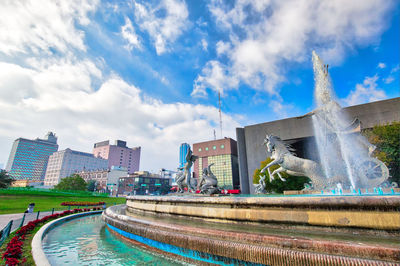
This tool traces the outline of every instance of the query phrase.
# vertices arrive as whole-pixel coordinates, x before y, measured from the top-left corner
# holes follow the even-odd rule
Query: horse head
[[[267,134],[264,140],[263,144],[266,146],[267,152],[272,153],[275,147],[275,145],[276,137],[272,135],[269,135]]]

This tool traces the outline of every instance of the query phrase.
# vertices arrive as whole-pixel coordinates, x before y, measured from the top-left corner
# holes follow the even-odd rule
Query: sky
[[[156,172],[161,168],[174,170],[178,165],[179,144],[185,142],[190,144],[214,139],[214,129],[217,138],[226,137],[236,139],[235,128],[244,126],[302,115],[316,108],[313,97],[314,83],[311,58],[311,51],[315,50],[329,67],[337,100],[343,107],[396,97],[400,95],[399,66],[400,3],[395,0],[285,0],[219,0],[201,1],[197,0],[115,1],[87,0],[7,0],[0,3],[0,168],[6,165],[13,141],[20,137],[32,139],[43,136],[50,130],[56,133],[60,150],[68,148],[91,153],[94,143],[106,140],[126,140],[129,147],[142,146],[140,169]],[[222,133],[219,126],[219,92],[221,96]]]

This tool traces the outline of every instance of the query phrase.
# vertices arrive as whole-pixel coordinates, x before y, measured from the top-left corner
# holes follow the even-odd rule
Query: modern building
[[[94,144],[93,155],[108,160],[108,167],[110,170],[112,166],[123,167],[127,168],[129,173],[134,173],[135,171],[139,171],[140,157],[141,147],[130,148],[126,146],[126,142],[121,140],[116,140],[114,145],[110,145],[110,143],[108,140]]]
[[[157,174],[152,174],[146,171],[142,171],[138,172],[133,173],[135,174],[130,174],[126,177],[121,177],[119,180],[118,195],[138,195],[161,194],[165,194],[169,192],[172,180],[169,178],[163,178]]]
[[[43,140],[38,138],[33,140],[23,138],[19,138],[14,141],[6,167],[6,170],[11,178],[18,180],[28,180],[37,182],[44,180],[49,156],[58,150],[57,139],[54,133],[48,132]]]
[[[202,170],[212,163],[215,163],[211,168],[211,170],[218,179],[218,186],[227,189],[238,189],[240,185],[239,182],[237,145],[236,141],[230,138],[225,138],[223,139],[215,140],[198,143],[193,144],[193,155],[200,157],[195,161],[193,177],[196,178],[201,178]]]
[[[187,143],[183,143],[180,145],[179,154],[179,167],[181,167],[183,168],[186,162],[186,156],[190,148],[190,145]]]
[[[127,169],[123,167],[116,167],[114,165],[111,169],[93,170],[84,170],[76,173],[79,175],[87,182],[91,180],[96,181],[96,190],[102,192],[116,192],[118,186],[119,178],[124,177],[128,175]]]
[[[237,128],[236,133],[238,146],[240,181],[241,192],[245,194],[254,193],[253,176],[254,171],[260,167],[260,162],[267,158],[265,147],[262,145],[266,134],[274,135],[279,137],[294,148],[298,157],[317,160],[315,153],[308,152],[316,146],[315,141],[311,115],[304,115],[306,116],[295,117],[258,124],[246,126],[243,128]],[[342,109],[343,115],[349,118],[349,121],[359,121],[359,126],[353,130],[356,132],[360,132],[366,129],[372,128],[376,125],[382,125],[391,123],[396,121],[400,121],[400,97],[396,98],[348,107]]]
[[[93,170],[108,169],[108,160],[100,158],[94,157],[93,154],[77,151],[72,150],[68,148],[68,149],[56,152],[52,154],[49,158],[45,177],[44,184],[46,186],[53,186],[58,184],[61,179],[83,170]]]

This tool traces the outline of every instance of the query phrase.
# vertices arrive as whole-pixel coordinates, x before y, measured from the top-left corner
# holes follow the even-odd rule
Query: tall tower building
[[[193,154],[199,157],[194,164],[194,178],[200,178],[202,174],[202,170],[213,163],[215,164],[210,169],[218,179],[218,186],[227,189],[239,189],[240,185],[239,180],[238,157],[237,148],[237,142],[230,138],[221,139],[193,144]]]
[[[38,138],[33,140],[23,138],[19,138],[14,141],[6,167],[6,170],[11,178],[18,180],[26,180],[38,182],[44,180],[47,165],[50,154],[51,155],[58,150],[57,138],[53,132],[48,132],[43,140]]]
[[[186,162],[186,157],[187,153],[190,148],[190,145],[186,143],[182,143],[180,146],[179,153],[179,167],[184,167],[184,166]]]
[[[140,157],[141,147],[130,148],[126,146],[126,141],[116,140],[114,145],[110,145],[109,140],[94,144],[93,155],[108,160],[108,167],[110,170],[112,166],[120,167],[124,167],[128,169],[128,173],[133,173],[139,171]]]
[[[62,178],[68,177],[75,173],[85,170],[89,171],[92,170],[102,170],[107,169],[108,165],[108,161],[104,159],[100,158],[96,158],[93,154],[77,151],[72,150],[68,148],[68,149],[56,152],[51,155],[48,162],[44,183],[44,185],[49,186],[53,186],[58,184]]]

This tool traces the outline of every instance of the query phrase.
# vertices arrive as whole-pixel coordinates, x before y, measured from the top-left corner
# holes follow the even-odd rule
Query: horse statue
[[[192,149],[191,151],[190,147],[186,155],[186,162],[184,166],[184,172],[187,188],[188,186],[188,191],[191,192],[195,193],[196,191],[196,185],[197,185],[195,181],[197,181],[191,178],[191,174],[190,170],[196,159],[199,157],[192,154]]]
[[[323,189],[333,187],[338,183],[346,183],[347,181],[339,177],[326,178],[324,175],[320,164],[312,160],[300,158],[295,156],[293,148],[283,142],[279,137],[267,134],[263,144],[266,146],[266,151],[271,154],[272,161],[260,171],[263,173],[267,170],[270,177],[271,182],[276,174],[282,181],[286,180],[281,176],[280,172],[285,171],[290,175],[301,176],[306,176],[310,178],[312,182],[313,189]],[[274,165],[279,165],[280,167],[271,173],[269,168]]]
[[[215,164],[213,163],[208,166],[208,167],[203,169],[203,173],[201,179],[199,183],[200,188],[200,192],[203,194],[207,194],[209,195],[214,194],[218,194],[221,192],[220,191],[217,184],[218,184],[218,181],[216,177],[212,172],[211,170],[211,166]]]
[[[255,189],[255,193],[257,194],[261,194],[266,193],[265,186],[266,188],[266,184],[265,180],[266,176],[264,175],[260,175],[259,184],[254,184]]]

